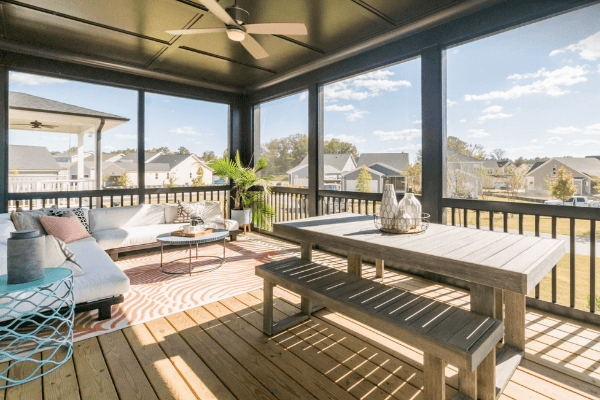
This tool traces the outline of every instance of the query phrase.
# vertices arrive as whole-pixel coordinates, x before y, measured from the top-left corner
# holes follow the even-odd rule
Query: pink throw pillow
[[[48,233],[49,234],[61,240],[66,243],[70,243],[82,239],[90,237],[85,228],[77,218],[68,218],[45,216],[39,216],[40,221]]]

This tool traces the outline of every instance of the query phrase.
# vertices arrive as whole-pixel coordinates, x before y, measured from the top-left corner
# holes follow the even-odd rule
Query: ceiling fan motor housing
[[[245,10],[239,7],[235,6],[226,9],[226,11],[235,22],[240,25],[244,24],[248,22],[249,13]]]

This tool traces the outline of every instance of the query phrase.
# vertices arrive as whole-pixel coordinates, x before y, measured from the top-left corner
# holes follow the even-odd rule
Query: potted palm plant
[[[240,226],[249,224],[253,221],[258,226],[262,228],[267,228],[271,217],[274,214],[272,209],[266,201],[266,195],[270,193],[270,182],[272,177],[263,178],[259,177],[257,173],[266,167],[267,163],[263,156],[261,157],[254,168],[246,167],[241,162],[239,151],[237,151],[234,161],[226,158],[212,160],[209,165],[213,170],[215,175],[229,178],[232,185],[231,192],[234,203],[231,212],[231,219],[237,221]],[[261,191],[251,191],[251,187],[262,187]],[[257,213],[252,213],[253,207]]]

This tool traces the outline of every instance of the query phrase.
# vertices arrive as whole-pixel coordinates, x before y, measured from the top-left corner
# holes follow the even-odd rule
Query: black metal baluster
[[[463,225],[464,227],[468,227],[468,211],[465,207],[465,209],[463,209],[463,220],[464,218]]]
[[[523,235],[524,231],[524,218],[523,214],[519,214],[519,234]]]
[[[480,229],[480,210],[476,210],[475,213],[476,211],[476,229]]]
[[[596,221],[591,219],[590,224],[590,312],[595,313],[596,297],[595,283],[596,279],[595,269],[596,247]]]
[[[503,230],[506,234],[508,231],[508,214],[509,213],[505,212],[503,214]]]
[[[494,231],[494,213],[493,211],[489,211],[489,229],[490,231]]]
[[[451,216],[451,220],[452,226],[456,226],[456,221],[455,214],[456,210],[453,206],[451,209],[452,214]]]
[[[540,237],[540,217],[539,215],[535,215],[535,235],[536,237]],[[535,287],[535,298],[538,299],[540,298],[540,284],[538,283]]]
[[[575,220],[574,218],[570,218],[570,307],[574,308],[576,299],[576,268],[575,270],[576,262],[576,249]]]
[[[557,266],[555,265],[552,270],[552,302],[555,303],[557,302]],[[557,238],[557,217],[552,217],[551,228],[552,234],[552,238],[555,239]]]

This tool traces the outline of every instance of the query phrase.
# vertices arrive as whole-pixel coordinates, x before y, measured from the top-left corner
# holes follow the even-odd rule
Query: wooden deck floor
[[[242,400],[331,399],[422,399],[422,353],[343,316],[322,309],[313,319],[267,340],[262,333],[262,290],[251,292],[157,320],[75,343],[73,358],[61,368],[37,380],[0,392],[0,399],[54,400],[83,399],[238,399]],[[539,399],[568,400],[600,398],[600,328],[560,318],[534,310],[527,310],[527,356],[505,389],[502,399]],[[386,282],[459,306],[468,307],[468,293],[407,275],[386,271]],[[276,319],[299,312],[299,298],[292,293],[276,289]],[[448,399],[456,393],[457,371],[451,366],[446,369]],[[315,259],[345,268],[345,260],[323,252],[314,252]],[[261,240],[293,252],[298,248],[291,244],[263,236],[251,235],[254,240]],[[365,264],[366,276],[374,276],[374,267]],[[14,371],[15,377],[28,371]]]

